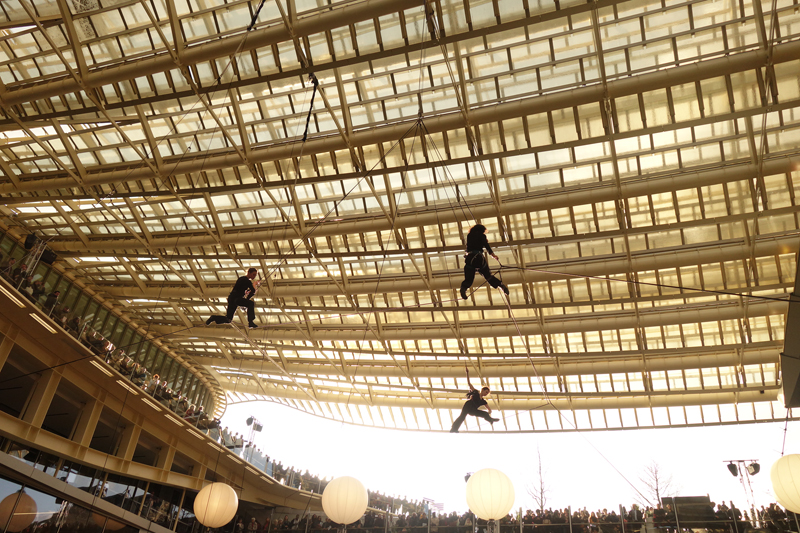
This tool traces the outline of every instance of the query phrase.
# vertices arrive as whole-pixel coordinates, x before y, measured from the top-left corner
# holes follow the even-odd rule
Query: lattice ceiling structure
[[[174,0],[8,0],[0,3],[2,225],[21,237],[30,231],[49,241],[65,269],[179,352],[206,366],[234,402],[263,398],[350,423],[420,430],[447,430],[463,403],[464,368],[494,391],[491,404],[503,418],[494,428],[468,420],[466,430],[539,431],[697,425],[785,419],[786,410],[776,402],[787,295],[793,289],[800,219],[800,14],[796,0],[759,3],[748,0],[345,0]],[[464,236],[476,220],[487,226],[511,293],[508,303],[478,277],[468,301],[459,299]],[[260,328],[248,334],[230,326],[203,327],[209,314],[223,312],[231,283],[251,265],[270,275],[256,300]],[[313,93],[310,72],[319,80],[306,140],[302,141]]]

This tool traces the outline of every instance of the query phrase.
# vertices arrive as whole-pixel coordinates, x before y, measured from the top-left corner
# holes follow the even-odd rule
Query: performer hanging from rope
[[[257,275],[257,268],[250,268],[245,276],[239,277],[228,297],[227,316],[213,315],[205,322],[208,327],[211,323],[220,324],[226,324],[231,322],[238,307],[242,306],[247,308],[248,326],[250,329],[259,327],[254,323],[255,317],[254,304],[252,298],[261,282],[255,282],[255,287],[252,281]]]
[[[483,254],[484,247],[494,259],[498,260],[497,255],[493,253],[485,234],[487,230],[482,224],[477,224],[469,230],[466,241],[466,247],[464,273],[464,280],[461,285],[460,292],[462,298],[466,300],[468,298],[466,290],[471,287],[477,270],[489,283],[494,288],[501,288],[508,296],[509,290],[505,285],[491,273],[486,260]]]
[[[490,394],[490,387],[483,387],[479,392],[472,386],[469,380],[469,374],[468,367],[465,365],[467,380],[470,390],[467,394],[468,400],[463,406],[461,414],[454,422],[450,430],[451,433],[458,433],[461,425],[465,420],[467,415],[471,415],[485,419],[492,424],[500,419],[490,417],[491,409],[484,398]],[[487,406],[487,411],[478,410],[482,406]]]

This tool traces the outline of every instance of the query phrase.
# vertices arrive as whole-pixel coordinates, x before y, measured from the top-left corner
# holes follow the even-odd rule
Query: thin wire
[[[783,439],[781,453],[781,457],[785,456],[784,455],[788,428],[788,423],[791,413],[791,409],[790,407],[787,411],[785,422]]]
[[[417,127],[416,121],[392,146],[375,164],[367,173],[363,176],[346,192],[344,196],[335,203],[305,234],[295,239],[290,240],[298,240],[286,255],[290,255],[327,219],[330,215],[366,178],[370,177],[372,173],[408,134]],[[288,260],[286,256],[278,261],[265,277],[269,277]]]
[[[387,257],[384,252],[378,272],[378,277],[376,283],[375,301],[377,302],[378,296],[377,288],[380,284]],[[369,331],[369,323],[374,313],[377,322],[378,309],[373,312],[368,312],[364,330],[364,335],[361,342],[362,345],[366,343],[366,338]],[[353,387],[355,389],[355,381],[360,364],[362,352],[359,350],[352,379]],[[416,142],[416,133],[418,130],[419,122],[417,122],[415,131],[410,150],[411,157],[414,158],[414,150]],[[390,236],[394,234],[397,216],[393,216],[391,227],[389,231]],[[345,404],[348,408],[353,395],[353,391],[351,390]],[[401,186],[401,188],[396,195],[400,196],[405,192],[405,188]],[[409,162],[406,165],[406,174],[408,170]],[[394,203],[397,207],[397,200],[395,199]],[[389,352],[390,356],[394,359],[393,355]]]
[[[555,405],[548,395],[545,381],[538,373],[529,350],[527,340],[520,329],[515,316],[508,297],[501,291],[500,291],[504,300],[507,305],[509,313],[516,329],[518,335],[526,350],[526,354],[533,370],[535,376],[541,387],[545,401],[558,413],[559,417],[575,430],[606,462],[615,471],[642,497],[645,497],[640,490],[617,468],[615,464],[606,457],[562,411],[557,405]]]

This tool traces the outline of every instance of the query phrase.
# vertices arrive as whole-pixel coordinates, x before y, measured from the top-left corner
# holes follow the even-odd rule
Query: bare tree
[[[664,473],[657,462],[654,459],[650,464],[645,467],[642,474],[639,478],[640,482],[644,485],[644,491],[639,492],[640,497],[636,499],[641,505],[655,507],[660,502],[662,497],[666,497],[673,496],[677,491],[677,487],[674,486],[672,476]]]
[[[537,478],[534,483],[530,484],[526,488],[527,491],[541,511],[545,508],[547,500],[550,490],[549,486],[545,483],[544,476],[544,470],[542,464],[540,449],[537,447],[538,466],[537,471]]]

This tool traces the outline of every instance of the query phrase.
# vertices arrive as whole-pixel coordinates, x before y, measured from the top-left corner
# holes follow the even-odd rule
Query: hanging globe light
[[[360,519],[365,512],[368,504],[368,494],[363,484],[353,477],[343,476],[332,480],[326,487],[322,495],[322,506],[325,513],[333,522],[344,525],[352,523]]]
[[[501,471],[494,469],[482,469],[470,476],[467,482],[466,497],[468,506],[475,515],[484,520],[497,520],[505,517],[514,505],[515,495],[513,484],[509,478]]]
[[[33,523],[37,515],[37,506],[35,500],[21,489],[19,491],[9,495],[0,502],[0,531],[5,526],[8,533],[17,533],[23,530]]]
[[[225,525],[229,523],[235,515],[238,508],[238,498],[233,488],[224,483],[215,482],[206,486],[197,494],[194,504],[194,512],[198,521],[205,526],[211,528],[217,528]]]
[[[776,500],[785,508],[795,513],[800,513],[800,455],[796,454],[792,454],[781,457],[773,464],[770,471],[770,476]]]

